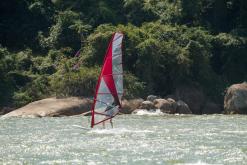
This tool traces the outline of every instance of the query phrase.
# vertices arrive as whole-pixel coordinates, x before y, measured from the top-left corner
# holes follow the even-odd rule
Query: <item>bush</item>
[[[20,89],[16,91],[13,96],[13,104],[17,107],[19,107],[31,102],[34,101],[48,97],[52,95],[52,93],[50,89],[48,76],[46,75],[30,75],[28,76],[32,78],[32,81],[31,81],[25,85],[19,88]]]
[[[247,40],[246,38],[233,35],[224,33],[221,33],[216,36],[215,36],[213,41],[214,49],[214,61],[213,65],[214,69],[217,73],[222,75],[225,80],[227,80],[229,85],[234,83],[238,83],[247,80],[247,58],[246,54],[247,50]]]
[[[145,97],[148,93],[147,94],[147,89],[144,83],[142,81],[141,83],[139,79],[132,74],[130,73],[125,73],[124,76],[124,97],[127,98],[128,98]]]
[[[98,76],[99,74],[99,68],[97,67],[92,68],[82,67],[77,71],[70,70],[66,65],[65,63],[64,70],[59,71],[50,77],[51,78],[50,82],[51,86],[51,90],[55,91],[56,96],[91,96],[94,94]]]

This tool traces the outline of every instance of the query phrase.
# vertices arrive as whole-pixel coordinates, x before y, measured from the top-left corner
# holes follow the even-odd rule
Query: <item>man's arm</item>
[[[88,111],[81,114],[84,116],[87,115],[91,113],[91,111]]]

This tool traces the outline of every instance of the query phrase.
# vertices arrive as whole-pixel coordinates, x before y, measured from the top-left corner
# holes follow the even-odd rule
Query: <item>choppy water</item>
[[[88,131],[71,126],[74,125],[88,124],[87,117],[73,116],[75,117],[24,119],[18,118],[4,119],[0,119],[0,164],[86,164],[90,165],[101,164],[139,164],[184,165],[243,165],[247,164],[247,116],[238,116],[210,115],[196,116],[192,115],[176,116],[173,115],[157,116],[122,115],[114,118],[115,129],[104,129],[98,128]]]

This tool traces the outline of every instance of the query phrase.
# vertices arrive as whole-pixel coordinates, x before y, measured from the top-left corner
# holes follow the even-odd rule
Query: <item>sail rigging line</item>
[[[74,70],[78,70],[78,69],[82,62],[83,61],[79,59],[79,61],[75,64],[74,65],[72,69]],[[75,53],[74,57],[79,57],[80,56],[81,48]]]
[[[115,107],[110,105],[109,105],[106,103],[102,101],[98,100],[95,100],[102,103],[108,106]]]

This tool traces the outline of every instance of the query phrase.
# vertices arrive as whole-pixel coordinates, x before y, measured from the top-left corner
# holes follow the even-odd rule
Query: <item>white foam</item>
[[[88,133],[99,134],[117,134],[132,133],[152,133],[155,131],[145,130],[131,130],[124,128],[115,128],[111,129],[93,129],[88,132]]]
[[[59,159],[57,160],[51,160],[41,161],[40,164],[52,164],[50,165],[57,164],[74,164],[74,163],[78,164],[82,163],[82,161],[78,159],[71,160],[67,160]]]
[[[140,111],[139,109],[135,115],[141,115],[156,116],[160,116],[165,114],[159,110],[161,109],[156,109],[152,111],[148,111],[144,109],[140,109]]]
[[[246,134],[247,132],[247,131],[222,131],[222,133],[229,133],[232,134],[230,133],[239,134]]]
[[[179,163],[174,165],[224,165],[222,164],[210,164],[199,161],[195,163]]]

